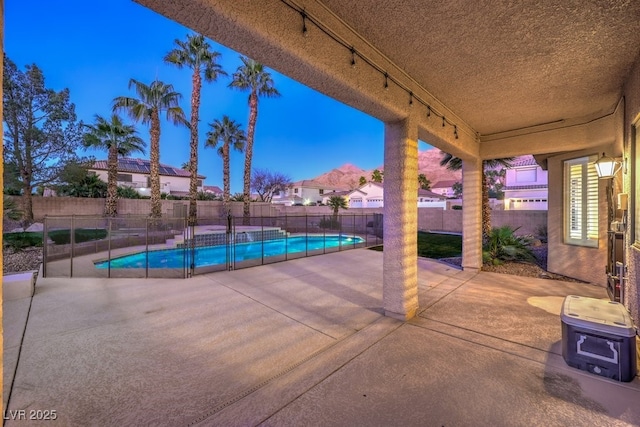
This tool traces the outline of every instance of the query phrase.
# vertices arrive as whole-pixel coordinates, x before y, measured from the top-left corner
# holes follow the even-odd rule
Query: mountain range
[[[360,176],[364,176],[366,180],[371,180],[372,173],[374,169],[366,170],[360,168],[352,164],[348,163],[322,174],[312,179],[319,183],[339,188],[352,189],[359,187]],[[451,171],[439,165],[439,163],[442,157],[440,149],[435,148],[418,152],[418,173],[424,174],[431,183],[431,185],[435,184],[439,181],[448,180],[461,180],[462,175],[460,171]],[[385,166],[381,165],[377,169],[383,171]]]

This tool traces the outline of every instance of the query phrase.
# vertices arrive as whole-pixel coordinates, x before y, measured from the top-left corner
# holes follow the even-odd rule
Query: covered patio
[[[471,3],[464,1],[384,1],[350,2],[336,0],[202,1],[136,0],[142,4],[319,91],[385,122],[385,188],[392,189],[385,194],[385,244],[383,278],[383,308],[386,315],[408,321],[429,301],[419,300],[415,238],[417,209],[415,204],[418,139],[463,159],[463,266],[466,272],[477,272],[482,265],[481,198],[483,160],[532,153],[549,172],[549,270],[606,287],[609,223],[624,218],[622,301],[637,321],[640,315],[638,280],[640,269],[640,204],[635,201],[640,183],[637,128],[640,124],[640,3],[625,1],[534,1],[510,2],[499,0]],[[624,160],[626,165],[610,185],[604,180],[594,184],[595,206],[588,209],[592,223],[577,226],[589,239],[570,239],[571,216],[565,167],[578,158],[591,165],[603,153]],[[625,211],[608,195],[614,193],[628,194],[630,202]]]
[[[383,315],[383,255],[365,248],[248,269],[204,275],[187,280],[149,279],[39,279],[34,297],[4,302],[4,397],[6,426],[29,424],[16,418],[33,410],[56,411],[52,425],[474,425],[638,425],[640,421],[640,379],[621,383],[568,367],[561,357],[560,303],[568,293],[606,299],[604,289],[591,285],[460,270],[439,262],[423,259],[417,261],[418,298],[427,302],[410,322],[403,322]]]

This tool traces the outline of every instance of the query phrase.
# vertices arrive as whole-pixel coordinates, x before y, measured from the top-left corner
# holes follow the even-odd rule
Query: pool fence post
[[[111,249],[112,229],[112,222],[113,218],[108,218],[108,261],[107,259],[108,278],[111,278]]]
[[[284,249],[285,255],[285,261],[288,260],[288,232],[287,219],[287,215],[285,212],[285,245]]]
[[[43,241],[43,262],[42,266],[43,278],[46,278],[47,253],[48,240],[47,235],[48,237],[48,219],[46,215],[45,215],[44,219],[43,232],[42,243]]]
[[[305,213],[305,257],[308,257],[308,218],[308,214]]]
[[[338,231],[338,246],[340,252],[342,249],[342,228],[343,214],[339,214],[338,219],[338,225],[339,223]]]
[[[73,262],[74,250],[75,240],[74,236],[75,232],[74,228],[75,224],[74,219],[74,215],[71,216],[70,237],[70,277],[73,277]]]
[[[326,228],[323,227],[323,254],[327,253],[326,252]],[[325,215],[323,215],[323,222],[326,226],[327,222],[325,220]]]
[[[149,218],[146,218],[145,221],[145,274],[145,278],[148,278],[149,266]]]
[[[356,231],[355,233],[356,227],[356,218],[355,214],[351,214],[353,215],[352,230],[353,246],[355,250],[356,246],[356,241],[355,236],[356,238]]]
[[[262,247],[261,254],[261,265],[264,265],[264,242],[265,238],[264,233],[264,226],[263,222],[264,218],[263,216],[260,217],[261,221],[261,249]]]

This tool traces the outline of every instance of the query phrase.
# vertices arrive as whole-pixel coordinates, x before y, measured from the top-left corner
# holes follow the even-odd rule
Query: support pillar
[[[418,150],[418,128],[412,120],[406,119],[397,122],[385,123],[384,168],[384,241],[383,264],[383,306],[386,316],[407,320],[415,316],[418,306],[417,269],[417,232]]]
[[[483,163],[481,159],[474,159],[472,160],[463,160],[462,164],[463,192],[463,208],[462,212],[463,220],[463,253],[462,266],[464,270],[478,271],[482,265],[482,173]]]

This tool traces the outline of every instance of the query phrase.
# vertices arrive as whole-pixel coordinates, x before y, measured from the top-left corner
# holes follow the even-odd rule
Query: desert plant
[[[117,196],[118,198],[129,199],[141,199],[142,197],[134,188],[130,187],[123,186],[119,186],[118,188],[117,186]]]
[[[23,213],[13,198],[5,195],[3,197],[3,217],[16,221],[22,220]]]
[[[529,238],[515,235],[515,233],[519,228],[513,228],[509,226],[498,227],[492,229],[483,248],[483,262],[495,265],[501,264],[505,261],[515,261],[519,260],[530,261],[536,260],[531,251],[530,246],[531,242]]]
[[[336,230],[340,228],[340,223],[338,219],[334,217],[329,217],[327,218],[322,218],[319,222],[319,227],[323,229],[332,229]]]
[[[545,242],[545,244],[548,240],[548,232],[547,225],[545,224],[540,224],[536,229],[535,233],[537,237],[541,242]]]
[[[28,247],[38,246],[42,246],[42,233],[38,232],[20,232],[18,233],[7,233],[3,234],[3,246],[11,248],[15,251],[13,252],[18,252]]]

